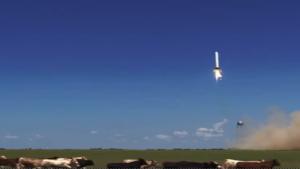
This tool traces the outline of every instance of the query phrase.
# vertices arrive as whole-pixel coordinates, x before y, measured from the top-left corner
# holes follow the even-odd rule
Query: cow
[[[177,162],[163,162],[162,165],[164,169],[218,169],[222,167],[218,164],[218,163],[214,161],[204,162],[198,162],[184,161],[181,161]]]
[[[239,162],[236,164],[236,168],[245,169],[271,169],[276,166],[280,166],[280,162],[279,164],[278,160],[274,159],[275,160],[263,160],[260,162]]]
[[[145,162],[149,163],[147,165],[143,165],[139,168],[144,169],[152,169],[161,168],[160,166],[159,168],[159,163],[157,161],[153,160],[148,160]]]
[[[87,166],[91,166],[95,164],[94,163],[92,160],[88,160],[87,158],[75,158],[73,159],[77,160],[78,164],[78,168],[83,168]]]
[[[279,166],[280,165],[278,161],[277,160],[267,161],[263,160],[251,161],[245,161],[230,159],[226,159],[224,163],[223,164],[223,168],[226,169],[244,168],[271,168],[275,166]],[[255,167],[252,167],[253,166]]]
[[[226,159],[223,163],[223,165],[222,165],[224,169],[234,169],[235,168],[237,163],[242,161],[231,159]]]
[[[157,161],[153,160],[145,160],[147,164],[148,165],[143,165],[139,168],[144,169],[157,168],[159,163]],[[136,161],[138,161],[138,159],[124,159],[123,161],[124,163],[128,163]]]
[[[158,164],[158,162],[154,160],[145,160],[148,166],[149,165],[153,165]],[[134,161],[138,161],[140,159],[125,159],[121,162],[127,163],[134,162]]]
[[[0,166],[9,167],[18,169],[22,167],[19,163],[19,158],[14,158],[10,159],[6,158],[8,157],[2,156],[0,158]]]
[[[129,162],[127,163],[123,162],[117,163],[108,163],[107,166],[108,169],[123,169],[121,168],[126,169],[139,169],[142,167],[140,166],[147,165],[148,165],[146,161],[143,159],[140,158],[136,161]]]
[[[50,167],[67,168],[78,168],[79,166],[79,164],[77,160],[75,159],[63,158],[60,158],[56,159],[43,159],[42,162],[42,167]]]
[[[94,165],[94,162],[91,160],[89,160],[85,157],[84,156],[80,157],[63,158],[61,157],[53,156],[53,157],[46,158],[46,159],[61,160],[68,160],[66,159],[72,160],[72,159],[77,161],[78,165],[77,169],[78,168],[85,168],[83,167]]]
[[[19,159],[19,163],[23,166],[27,168],[49,168],[47,167],[56,168],[66,168],[70,169],[73,168],[78,168],[79,166],[79,165],[76,159],[63,158],[51,159],[44,159],[28,158],[22,157]]]
[[[246,161],[237,160],[231,159],[226,159],[223,164],[223,168],[226,169],[232,169],[236,168],[237,163],[240,162],[246,162]],[[252,162],[257,163],[261,162],[261,160],[259,161],[248,161],[248,162]]]

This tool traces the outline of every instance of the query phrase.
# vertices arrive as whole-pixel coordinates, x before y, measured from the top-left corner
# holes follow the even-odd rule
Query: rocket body
[[[215,55],[215,60],[216,68],[219,68],[219,54],[216,50]]]
[[[222,76],[222,71],[219,64],[219,54],[216,50],[215,55],[215,66],[214,70],[213,70],[216,81],[221,80]]]

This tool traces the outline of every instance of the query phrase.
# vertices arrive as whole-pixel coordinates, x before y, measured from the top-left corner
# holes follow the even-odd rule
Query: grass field
[[[37,157],[39,158],[55,156],[64,157],[81,156],[85,156],[90,159],[94,160],[96,164],[95,167],[101,168],[105,168],[106,163],[111,162],[117,162],[127,158],[136,158],[141,157],[147,159],[151,159],[159,161],[169,160],[173,161],[180,160],[203,161],[216,160],[214,161],[222,162],[224,159],[229,158],[244,160],[269,159],[278,159],[282,165],[280,168],[285,168],[300,167],[300,150],[296,151],[280,150],[261,151],[251,150],[1,150],[0,155],[4,155],[10,158],[17,157]]]

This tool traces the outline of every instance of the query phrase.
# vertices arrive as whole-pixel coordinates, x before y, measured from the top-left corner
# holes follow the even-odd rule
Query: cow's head
[[[209,167],[214,168],[218,168],[221,166],[217,163],[219,162],[214,161],[210,161],[208,162],[209,166]]]
[[[77,159],[73,158],[71,158],[70,165],[72,168],[76,168],[80,167],[79,163],[78,163]]]
[[[147,165],[152,165],[153,166],[158,165],[158,161],[152,160],[146,160]]]
[[[4,156],[0,156],[0,159],[7,159],[7,157],[3,155]]]
[[[138,163],[139,161],[140,165],[148,165],[146,161],[147,160],[141,159],[143,158],[138,158]]]
[[[94,162],[92,160],[78,159],[77,160],[77,161],[79,165],[80,168],[88,166],[90,166],[94,165]]]

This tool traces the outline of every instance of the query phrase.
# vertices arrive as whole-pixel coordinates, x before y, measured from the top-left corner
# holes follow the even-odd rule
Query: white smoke
[[[228,120],[227,119],[223,119],[223,120],[214,124],[212,128],[207,128],[201,127],[197,129],[195,134],[197,135],[195,136],[206,138],[216,137],[220,137],[223,136],[224,130],[224,128],[223,130],[225,124],[226,124]]]

